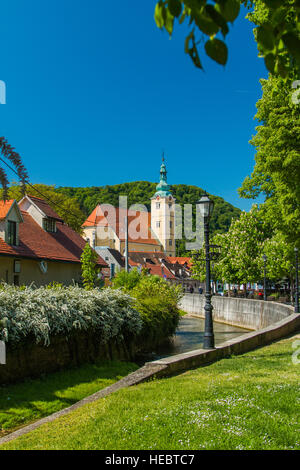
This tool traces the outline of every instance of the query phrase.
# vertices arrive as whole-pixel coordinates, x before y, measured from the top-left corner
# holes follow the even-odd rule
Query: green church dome
[[[171,196],[170,187],[167,182],[167,171],[166,166],[164,161],[164,157],[163,156],[163,161],[160,170],[160,181],[156,188],[156,192],[154,196],[155,199],[158,195],[160,197],[164,197]]]

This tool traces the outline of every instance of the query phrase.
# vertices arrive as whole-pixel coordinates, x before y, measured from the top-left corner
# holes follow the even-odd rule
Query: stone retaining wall
[[[293,312],[293,308],[287,305],[274,302],[255,300],[251,300],[239,298],[230,298],[218,296],[212,296],[213,314],[213,318],[217,321],[227,323],[227,324],[253,330],[259,330],[268,326],[276,323],[290,316]],[[204,317],[205,296],[197,294],[186,294],[181,301],[180,308],[188,313]]]
[[[111,341],[107,344],[102,344],[99,340],[98,336],[89,332],[73,332],[69,338],[56,336],[51,338],[51,343],[47,347],[42,344],[36,344],[33,337],[32,341],[27,341],[14,347],[8,343],[6,350],[6,365],[0,365],[0,384],[7,384],[21,381],[28,377],[33,378],[49,373],[72,367],[77,367],[85,363],[92,363],[98,360],[124,360],[128,361],[133,360],[137,349],[139,349],[132,339],[125,341],[120,339]]]
[[[214,349],[207,350],[201,349],[196,350],[169,357],[149,363],[144,367],[158,367],[162,368],[154,373],[155,377],[165,377],[208,364],[229,356],[242,354],[255,349],[269,344],[275,341],[289,336],[300,331],[300,314],[293,314],[290,307],[291,312],[290,316],[276,323],[258,331],[247,333],[236,338],[223,343]],[[293,351],[291,349],[291,356]],[[147,380],[150,378],[147,376]]]

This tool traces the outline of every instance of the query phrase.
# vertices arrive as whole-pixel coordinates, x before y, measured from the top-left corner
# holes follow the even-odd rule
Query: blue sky
[[[139,180],[157,181],[163,148],[166,154],[169,183],[197,185],[247,211],[253,202],[238,198],[237,190],[246,175],[251,173],[254,163],[254,150],[249,142],[257,124],[254,120],[256,102],[261,96],[260,78],[267,78],[267,73],[262,60],[258,58],[251,25],[243,13],[228,37],[229,59],[225,69],[202,55],[205,69],[204,73],[196,69],[183,51],[183,43],[186,29],[176,25],[172,40],[156,27],[153,17],[155,0],[108,1],[100,0],[11,0],[2,4],[0,36],[2,47],[0,77],[7,85],[7,105],[0,105],[0,135],[5,136],[21,155],[30,176],[30,181],[61,186],[99,186]]]

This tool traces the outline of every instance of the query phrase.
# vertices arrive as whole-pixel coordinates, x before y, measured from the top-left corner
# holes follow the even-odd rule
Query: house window
[[[13,221],[8,221],[8,244],[12,245],[16,245],[17,243],[17,223]]]
[[[14,273],[20,273],[21,271],[21,262],[18,260],[14,260]]]
[[[44,218],[43,221],[43,229],[46,231],[51,233],[56,232],[56,223],[55,219],[49,218]]]

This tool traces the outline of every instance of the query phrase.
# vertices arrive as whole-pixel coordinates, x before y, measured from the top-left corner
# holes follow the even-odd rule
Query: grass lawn
[[[287,339],[243,355],[222,360],[209,366],[190,371],[172,378],[157,380],[119,391],[109,396],[92,403],[11,442],[0,447],[2,449],[84,449],[126,450],[153,449],[165,450],[228,449],[300,449],[299,425],[300,421],[299,365],[292,364],[292,339]]]
[[[110,385],[138,368],[135,364],[116,361],[111,362],[107,361],[103,361],[96,364],[88,364],[79,368],[67,370],[51,374],[39,379],[29,380],[16,385],[0,386],[0,438],[14,429],[25,425],[73,404],[85,397],[90,395]]]

